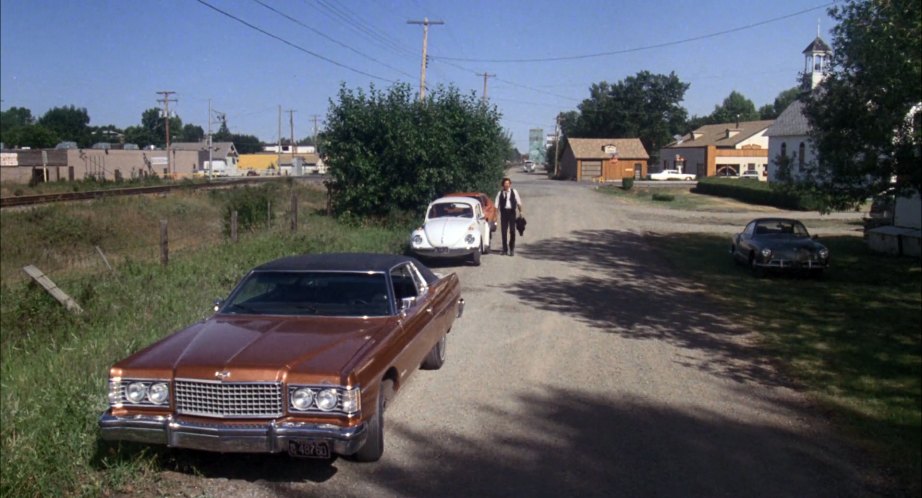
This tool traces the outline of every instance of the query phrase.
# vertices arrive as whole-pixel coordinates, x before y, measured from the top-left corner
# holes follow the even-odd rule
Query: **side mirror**
[[[217,312],[220,308],[223,303],[223,299],[218,298],[213,301],[213,308],[214,312]]]
[[[416,303],[416,297],[405,297],[401,299],[400,311],[405,311],[411,307]]]

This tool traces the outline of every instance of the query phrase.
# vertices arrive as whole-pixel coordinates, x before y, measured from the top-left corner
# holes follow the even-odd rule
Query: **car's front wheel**
[[[749,259],[749,265],[752,273],[755,277],[760,278],[764,275],[764,268],[763,268],[757,264],[756,259],[754,254],[750,254]]]
[[[363,462],[374,462],[379,460],[383,454],[384,448],[384,414],[388,400],[393,392],[393,382],[390,380],[383,380],[380,386],[376,402],[377,409],[375,413],[367,422],[367,435],[366,442],[353,456],[356,461]]]
[[[481,242],[481,246],[479,250],[474,250],[471,255],[472,262],[474,266],[480,266],[481,262],[481,254],[483,250],[483,246]]]

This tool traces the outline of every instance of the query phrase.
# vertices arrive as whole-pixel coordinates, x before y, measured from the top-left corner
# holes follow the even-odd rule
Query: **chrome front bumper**
[[[419,256],[426,258],[456,258],[470,255],[479,250],[479,248],[412,248],[412,251]]]
[[[161,444],[171,447],[193,449],[225,453],[273,453],[288,452],[289,440],[324,440],[329,442],[333,452],[342,455],[349,455],[358,451],[366,441],[367,433],[365,424],[346,428],[330,424],[321,424],[271,421],[261,424],[256,423],[243,425],[229,424],[205,424],[179,420],[166,416],[139,415],[124,417],[115,417],[108,410],[100,418],[99,425],[102,438],[111,441],[119,440],[151,444]]]

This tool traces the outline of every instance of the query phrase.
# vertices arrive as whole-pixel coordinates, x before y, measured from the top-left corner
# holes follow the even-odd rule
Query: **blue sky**
[[[454,85],[465,93],[482,94],[484,72],[497,75],[488,79],[488,97],[503,115],[503,123],[520,151],[527,152],[528,128],[541,128],[552,134],[556,113],[575,109],[594,82],[616,82],[643,70],[665,74],[673,72],[690,86],[683,103],[690,114],[706,115],[735,89],[761,107],[792,86],[803,66],[802,50],[815,38],[818,22],[824,39],[831,43],[828,0],[708,0],[509,1],[383,0],[206,0],[112,1],[3,0],[0,4],[0,90],[2,108],[27,107],[36,118],[52,107],[72,105],[88,109],[92,125],[137,126],[145,109],[159,107],[157,91],[174,90],[172,107],[183,121],[207,128],[209,98],[214,109],[225,112],[231,132],[255,135],[267,143],[278,140],[279,107],[294,110],[295,135],[299,138],[312,134],[316,114],[320,125],[341,84],[354,89],[387,88],[399,80],[418,90],[423,27],[406,22],[426,18],[445,22],[430,27],[427,86]],[[288,112],[282,116],[282,137],[290,136]],[[207,3],[259,29],[251,28],[209,7]]]

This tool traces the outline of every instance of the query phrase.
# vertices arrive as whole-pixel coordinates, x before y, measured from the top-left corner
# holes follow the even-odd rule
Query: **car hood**
[[[436,218],[427,220],[423,228],[427,239],[432,247],[451,247],[463,245],[463,238],[468,232],[468,228],[474,221],[469,218]]]
[[[246,316],[232,316],[222,315],[213,317],[174,334],[117,364],[113,369],[115,375],[135,375],[139,372],[171,370],[174,377],[215,379],[218,371],[228,374],[223,381],[281,381],[289,373],[298,372],[337,377],[349,369],[360,352],[378,342],[387,329],[399,326],[393,317],[370,318]],[[125,370],[124,374],[119,374],[118,370]]]

